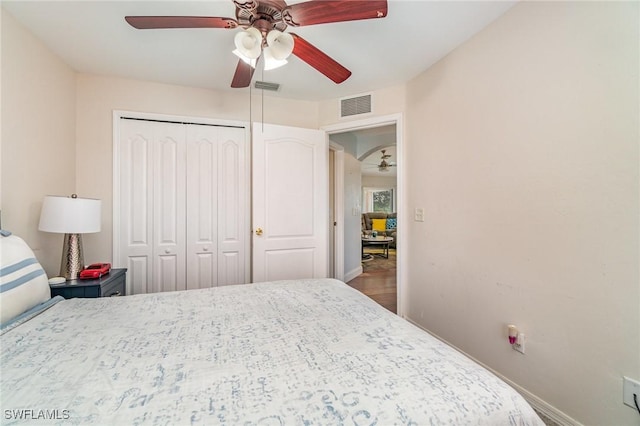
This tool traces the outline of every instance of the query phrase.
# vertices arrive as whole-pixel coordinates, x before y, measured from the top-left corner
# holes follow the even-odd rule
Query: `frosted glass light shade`
[[[271,51],[273,58],[280,60],[284,60],[290,56],[293,50],[294,46],[294,40],[292,36],[288,33],[284,33],[275,29],[270,31],[267,35],[266,40],[269,47]]]
[[[236,34],[234,38],[234,43],[238,51],[247,58],[252,59],[256,59],[260,56],[262,48],[262,34],[257,28],[251,27]]]
[[[101,227],[101,200],[84,198],[76,198],[56,196],[46,196],[43,202],[38,230],[46,232],[76,234],[99,232]]]
[[[257,63],[257,59],[251,59],[245,56],[237,49],[236,49],[231,52],[239,58],[244,62],[249,65],[253,68],[255,69]]]
[[[275,69],[281,67],[289,62],[285,59],[276,59],[273,55],[273,49],[270,47],[265,47],[263,51],[264,57],[264,70],[266,71]]]

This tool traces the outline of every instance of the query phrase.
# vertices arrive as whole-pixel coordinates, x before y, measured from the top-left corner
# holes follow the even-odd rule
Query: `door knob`
[[[257,228],[255,232],[257,234],[255,235],[261,236],[263,234],[263,230],[261,228]]]
[[[165,249],[165,253],[168,254],[170,254],[170,249]]]
[[[204,251],[208,251],[209,249],[209,248],[205,246],[203,249]]]

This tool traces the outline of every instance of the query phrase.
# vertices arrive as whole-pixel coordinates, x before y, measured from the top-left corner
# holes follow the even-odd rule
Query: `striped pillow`
[[[10,235],[6,237],[4,232],[0,238],[0,323],[4,324],[26,311],[37,305],[50,299],[51,295],[47,277],[45,272],[26,243],[19,237]]]

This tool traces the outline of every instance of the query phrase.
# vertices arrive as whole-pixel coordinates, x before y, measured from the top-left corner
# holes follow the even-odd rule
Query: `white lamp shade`
[[[288,33],[284,33],[278,30],[272,30],[267,34],[266,41],[267,39],[267,44],[270,48],[273,58],[280,60],[284,60],[290,56],[293,50],[294,46],[294,41],[293,37]]]
[[[82,198],[76,198],[56,196],[46,196],[43,202],[38,230],[46,232],[76,234],[99,232],[101,227],[101,200]]]
[[[234,38],[234,43],[238,51],[247,58],[252,59],[256,59],[260,56],[262,48],[262,35],[260,31],[253,27],[247,29],[236,34]]]
[[[266,71],[275,69],[284,65],[288,63],[286,59],[276,59],[273,55],[273,51],[271,47],[265,47],[263,52],[264,56],[264,70]]]

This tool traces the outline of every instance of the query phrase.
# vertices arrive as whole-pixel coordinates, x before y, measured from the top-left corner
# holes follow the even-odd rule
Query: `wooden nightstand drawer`
[[[126,295],[126,269],[112,269],[110,273],[98,279],[92,280],[70,280],[60,285],[50,285],[52,297],[59,295],[67,299],[78,297],[81,298],[94,298],[105,297],[122,296]]]
[[[101,293],[101,297],[111,297],[124,296],[126,292],[126,286],[125,279],[121,279],[103,288]]]

